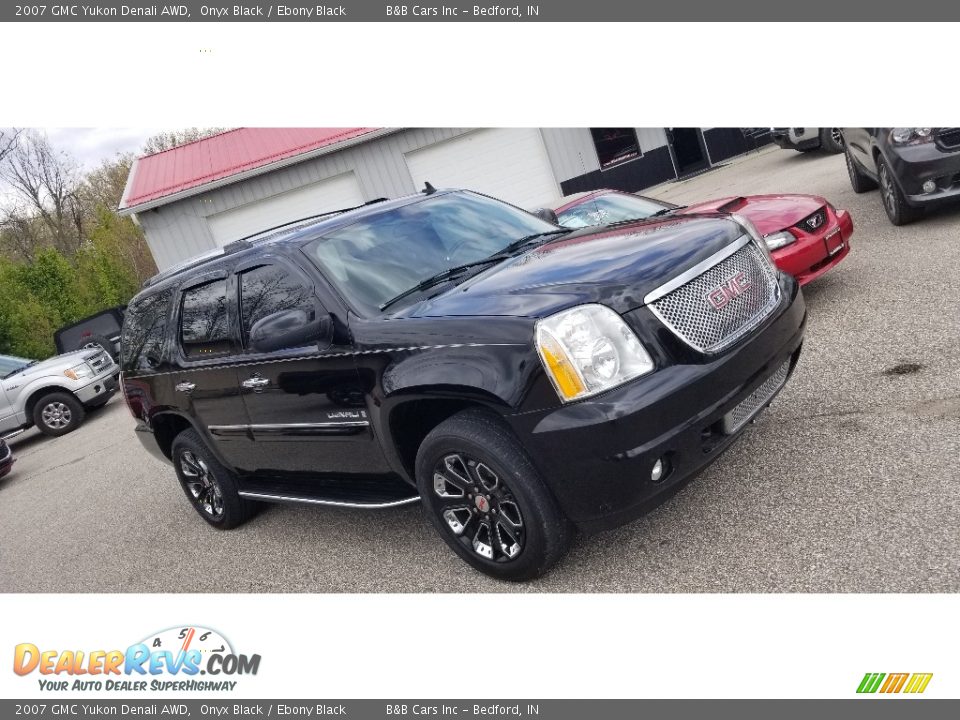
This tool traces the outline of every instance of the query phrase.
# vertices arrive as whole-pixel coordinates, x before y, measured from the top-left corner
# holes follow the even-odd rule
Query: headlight
[[[892,128],[890,135],[891,141],[895,144],[899,145],[912,144],[920,144],[932,141],[933,137],[933,128]]]
[[[77,380],[90,378],[94,377],[94,373],[91,367],[85,363],[82,363],[64,371],[63,374],[70,379]]]
[[[617,313],[604,305],[588,304],[572,308],[538,321],[535,333],[537,349],[547,374],[562,400],[567,402],[591,396],[648,373],[654,369],[653,361],[635,335]]]
[[[790,244],[794,243],[797,239],[788,231],[779,231],[766,236],[764,238],[767,248],[772,251],[785,247]]]
[[[763,253],[771,264],[774,264],[767,244],[753,223],[745,216],[733,213],[729,216],[748,233],[755,244]]]

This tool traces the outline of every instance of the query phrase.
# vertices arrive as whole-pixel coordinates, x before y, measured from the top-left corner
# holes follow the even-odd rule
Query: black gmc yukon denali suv
[[[144,447],[173,465],[188,500],[205,520],[218,529],[238,526],[262,500],[382,508],[420,501],[443,539],[465,562],[495,577],[520,581],[543,574],[565,554],[576,530],[591,532],[629,522],[661,501],[716,458],[785,384],[800,354],[806,312],[798,285],[771,264],[765,244],[747,220],[727,215],[671,215],[610,227],[568,231],[508,204],[469,191],[437,191],[429,187],[422,195],[378,202],[229,245],[223,251],[157,276],[131,301],[122,332],[122,383]]]

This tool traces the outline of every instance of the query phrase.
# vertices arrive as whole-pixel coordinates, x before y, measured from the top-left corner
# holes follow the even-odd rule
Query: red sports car
[[[717,199],[689,206],[680,206],[646,197],[614,190],[604,189],[567,196],[555,210],[561,226],[576,228],[597,225],[606,225],[656,216],[708,212],[735,213],[748,218],[764,237],[778,268],[792,275],[803,285],[818,277],[839,263],[849,252],[853,223],[849,212],[836,209],[822,197],[807,195],[758,195]]]

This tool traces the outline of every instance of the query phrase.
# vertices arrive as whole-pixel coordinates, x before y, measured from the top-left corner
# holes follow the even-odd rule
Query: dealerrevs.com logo
[[[924,692],[933,677],[932,673],[868,673],[864,675],[856,691],[859,694],[896,694],[900,693],[911,694],[920,694]]]
[[[13,669],[18,676],[30,676],[36,673],[40,689],[46,691],[231,691],[237,687],[237,676],[257,675],[261,660],[260,654],[239,654],[225,637],[214,630],[198,626],[173,627],[153,634],[122,649],[67,650],[43,649],[32,643],[21,643],[15,646]]]

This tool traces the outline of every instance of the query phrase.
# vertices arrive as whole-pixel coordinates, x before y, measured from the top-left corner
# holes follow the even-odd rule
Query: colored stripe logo
[[[871,694],[875,693],[888,694],[902,693],[909,694],[918,694],[923,693],[933,676],[933,673],[871,673],[867,672],[864,676],[856,691],[859,694]]]

